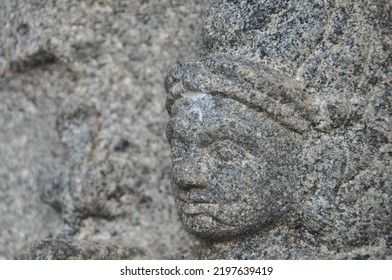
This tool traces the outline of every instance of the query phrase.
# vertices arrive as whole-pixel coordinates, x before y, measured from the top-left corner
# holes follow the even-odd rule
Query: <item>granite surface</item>
[[[191,257],[205,259],[392,259],[392,158],[391,33],[391,1],[293,1],[259,0],[238,1],[222,0],[212,5],[204,22],[199,56],[196,60],[178,66],[170,71],[166,79],[167,99],[166,104],[170,117],[167,129],[167,137],[172,149],[172,188],[180,218],[187,230],[205,242]]]
[[[168,118],[165,108],[164,77],[171,67],[195,57],[202,20],[211,1],[180,1],[174,0],[146,1],[104,0],[68,1],[0,1],[0,259],[26,258],[31,259],[103,259],[136,258],[147,259],[180,258],[189,254],[189,248],[199,243],[181,227],[170,192],[170,149],[165,139],[165,129]]]
[[[216,0],[186,1],[68,0],[46,1],[5,0],[0,2],[0,259],[379,259],[392,259],[392,169],[391,118],[391,2],[386,0],[293,1],[273,0]]]

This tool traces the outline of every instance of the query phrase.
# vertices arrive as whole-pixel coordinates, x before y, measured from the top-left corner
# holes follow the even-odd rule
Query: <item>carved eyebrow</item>
[[[229,124],[219,127],[214,127],[212,133],[215,137],[214,138],[214,143],[218,139],[223,141],[228,140],[232,142],[245,148],[247,151],[252,152],[249,148],[250,143],[257,146],[261,148],[258,142],[262,139],[256,137],[255,133],[245,133],[248,132],[255,132],[254,128],[253,128],[246,124],[241,122],[233,122],[237,127],[231,128]],[[218,134],[214,133],[216,131],[220,132],[220,136]],[[238,128],[244,128],[240,130]]]
[[[250,148],[249,144],[251,143],[254,145],[259,146],[256,141],[260,139],[254,139],[253,134],[247,135],[239,134],[238,131],[234,130],[235,136],[231,137],[225,133],[222,135],[218,135],[209,131],[202,133],[201,137],[206,135],[211,136],[211,141],[205,142],[200,146],[207,147],[213,145],[222,141],[228,141],[240,146],[248,152],[253,154],[254,150]],[[167,129],[167,139],[170,145],[173,139],[177,139],[186,145],[188,142],[184,136],[173,126],[168,124]],[[220,128],[213,129],[213,132],[218,131],[222,132],[222,127]],[[224,127],[224,129],[228,131],[229,127]],[[244,141],[244,139],[253,139],[249,141]]]
[[[251,155],[254,156],[255,152],[253,148],[252,150],[249,144],[251,143],[243,141],[239,140],[241,139],[234,138],[236,139],[225,137],[224,138],[220,138],[218,141],[214,141],[211,145],[218,145],[224,142],[228,142],[240,147],[240,148],[244,150]],[[252,142],[253,144],[257,146],[257,142],[253,141]],[[228,144],[226,143],[225,147]],[[259,151],[258,147],[257,148]]]

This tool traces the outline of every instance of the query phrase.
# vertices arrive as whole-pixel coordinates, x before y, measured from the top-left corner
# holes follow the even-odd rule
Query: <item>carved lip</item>
[[[188,216],[195,217],[200,217],[202,216],[211,218],[215,222],[223,225],[230,226],[229,223],[228,223],[217,215],[217,211],[219,206],[217,203],[184,203],[186,204],[180,206],[181,209],[184,214]]]
[[[189,215],[191,215],[208,214],[218,206],[217,203],[212,202],[209,200],[207,201],[206,199],[200,200],[196,199],[185,199],[177,197],[176,196],[177,203],[183,212]]]
[[[180,208],[182,212],[188,215],[207,215],[213,217],[214,217],[214,212],[216,212],[218,205],[215,203],[192,203],[186,202],[184,203],[180,203]]]
[[[202,199],[186,199],[178,197],[176,197],[177,200],[184,204],[201,204],[216,205],[217,203],[212,200]]]

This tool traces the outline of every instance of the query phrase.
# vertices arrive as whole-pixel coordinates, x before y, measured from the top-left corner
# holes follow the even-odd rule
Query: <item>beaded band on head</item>
[[[282,125],[298,133],[309,130],[312,124],[317,121],[317,108],[312,108],[311,104],[307,103],[304,96],[291,83],[279,77],[277,73],[273,73],[267,69],[257,69],[257,65],[252,65],[250,62],[246,63],[243,58],[235,58],[224,55],[207,58],[196,63],[183,65],[173,69],[166,79],[167,101],[166,106],[169,113],[176,100],[185,96],[190,92],[195,92],[213,95],[232,99],[243,104],[256,111],[263,112]]]

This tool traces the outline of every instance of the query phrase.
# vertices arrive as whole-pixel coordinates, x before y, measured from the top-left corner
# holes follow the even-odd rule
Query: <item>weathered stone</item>
[[[176,214],[174,202],[170,195],[170,150],[164,136],[168,118],[164,106],[164,75],[170,68],[194,55],[203,17],[210,1],[131,1],[127,0],[81,1],[31,1],[0,1],[0,258],[12,259],[21,254],[28,258],[68,258],[67,254],[52,255],[56,248],[79,246],[80,242],[101,244],[102,248],[142,248],[145,253],[131,258],[181,258],[197,241],[183,229]],[[96,255],[92,254],[68,254],[73,258],[102,258],[101,254]],[[124,258],[112,251],[106,258]],[[32,242],[40,245],[25,249]]]
[[[172,149],[172,187],[180,219],[189,232],[205,241],[205,246],[193,254],[193,258],[276,259],[378,259],[392,258],[392,189],[391,60],[391,3],[387,1],[281,1],[271,0],[249,1],[233,1],[225,0],[216,2],[210,9],[204,24],[199,60],[181,65],[172,70],[166,79],[167,100],[166,104],[170,117],[167,129],[167,137]]]
[[[58,239],[50,239],[46,240],[42,240],[38,242],[34,242],[26,249],[22,255],[18,256],[18,259],[45,260],[63,260],[92,259],[96,260],[119,259],[131,259],[143,257],[144,254],[142,250],[135,248],[125,248],[90,242],[80,242],[70,243],[69,241]]]

